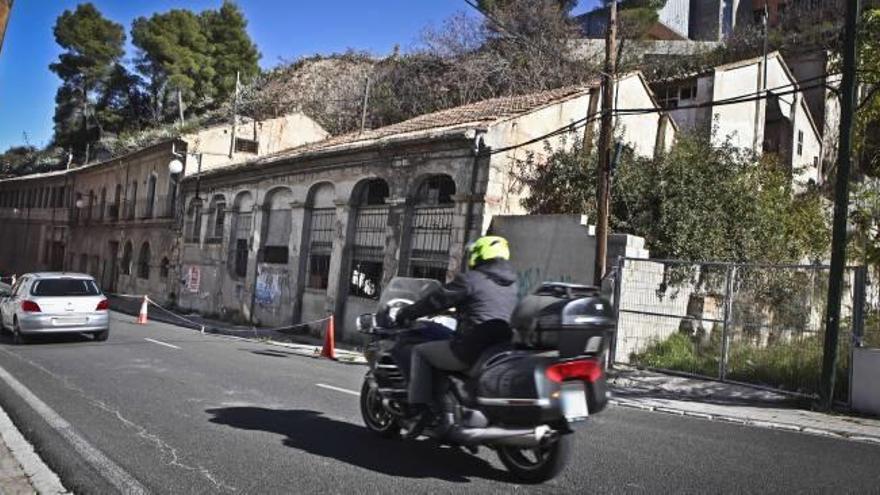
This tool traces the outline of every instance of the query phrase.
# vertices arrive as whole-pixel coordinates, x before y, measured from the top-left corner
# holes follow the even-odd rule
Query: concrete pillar
[[[307,252],[307,247],[304,243],[306,230],[306,212],[305,203],[301,201],[290,202],[291,212],[291,233],[289,243],[290,292],[292,300],[292,321],[296,323],[300,322],[301,316],[302,294],[305,288],[306,282],[305,278],[306,274],[307,259],[302,255]]]
[[[257,273],[258,255],[261,248],[262,239],[263,225],[265,214],[262,203],[255,203],[253,207],[252,224],[251,228],[252,236],[249,252],[247,273],[243,293],[243,298],[241,302],[242,314],[248,321],[252,321],[254,305],[254,301]]]
[[[401,250],[404,230],[407,220],[407,208],[406,199],[402,197],[386,198],[386,202],[389,206],[388,218],[386,230],[385,251],[385,255],[383,261],[384,268],[382,282],[382,287],[387,286],[391,279],[398,275],[402,267],[401,262],[403,258]]]
[[[336,225],[329,267],[327,295],[325,308],[328,314],[333,314],[337,316],[337,328],[338,334],[337,338],[341,338],[344,331],[342,319],[344,312],[345,297],[347,293],[348,275],[348,254],[350,250],[348,243],[349,224],[352,216],[352,207],[344,200],[338,200],[334,203],[336,207]]]
[[[460,270],[462,266],[462,260],[465,247],[469,240],[476,239],[480,232],[476,231],[477,226],[481,225],[478,205],[474,203],[473,210],[473,217],[470,229],[467,223],[467,216],[468,206],[473,197],[468,194],[458,194],[453,196],[454,201],[452,227],[453,231],[449,249],[450,260],[448,269],[450,273],[454,273]]]

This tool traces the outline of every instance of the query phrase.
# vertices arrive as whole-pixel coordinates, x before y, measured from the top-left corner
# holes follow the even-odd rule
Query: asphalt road
[[[134,325],[131,317],[114,314],[110,340],[101,344],[84,337],[52,338],[16,348],[5,335],[0,342],[0,403],[69,489],[83,493],[108,493],[123,490],[162,493],[389,493],[507,492],[514,490],[555,493],[733,493],[846,492],[877,493],[880,488],[880,446],[612,407],[579,429],[575,460],[558,479],[538,487],[515,485],[491,451],[484,449],[476,456],[426,441],[391,441],[374,438],[361,426],[356,394],[364,368],[293,355],[283,348],[214,335],[204,335],[164,324]]]

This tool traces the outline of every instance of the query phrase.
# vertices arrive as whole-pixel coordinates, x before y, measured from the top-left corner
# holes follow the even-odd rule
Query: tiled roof
[[[337,147],[361,144],[365,145],[379,140],[417,135],[424,133],[486,127],[491,124],[505,119],[512,118],[537,110],[543,107],[580,96],[599,85],[599,79],[587,85],[572,86],[524,95],[493,98],[466,105],[426,114],[401,122],[361,133],[357,132],[349,133],[263,157],[255,161],[259,163],[268,163],[309,153],[329,150]]]

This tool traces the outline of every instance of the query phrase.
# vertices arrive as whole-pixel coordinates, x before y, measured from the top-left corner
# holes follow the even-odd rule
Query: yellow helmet
[[[508,243],[505,238],[498,236],[484,236],[471,243],[468,247],[468,265],[471,269],[483,262],[498,259],[510,260],[510,252]]]

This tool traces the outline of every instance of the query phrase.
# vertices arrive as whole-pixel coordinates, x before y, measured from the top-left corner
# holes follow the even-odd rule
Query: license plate
[[[586,397],[585,388],[582,383],[574,383],[570,384],[563,384],[561,392],[561,402],[564,415],[568,421],[580,421],[586,419],[589,415]]]
[[[64,317],[62,318],[53,318],[53,325],[58,326],[67,326],[84,325],[88,322],[88,318],[78,317]]]

